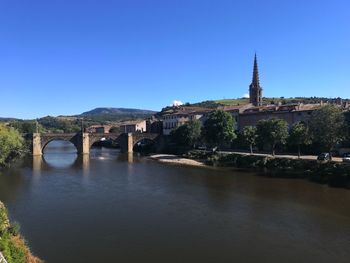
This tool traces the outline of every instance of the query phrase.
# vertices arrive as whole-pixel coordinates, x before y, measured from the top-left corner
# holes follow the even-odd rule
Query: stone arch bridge
[[[42,155],[44,149],[48,143],[54,140],[62,140],[71,142],[77,149],[78,154],[89,154],[91,146],[96,142],[97,142],[104,138],[112,140],[119,144],[122,152],[133,152],[133,147],[140,141],[145,139],[154,141],[159,146],[160,135],[156,133],[85,133],[79,132],[77,133],[33,133],[32,138],[32,154],[37,156],[38,155]]]

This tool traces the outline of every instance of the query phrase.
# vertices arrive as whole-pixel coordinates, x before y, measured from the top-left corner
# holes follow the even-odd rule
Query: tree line
[[[9,122],[10,126],[15,128],[21,133],[35,133],[37,129],[40,132],[63,133],[75,133],[81,131],[82,128],[86,128],[92,125],[99,125],[105,122],[100,122],[90,120],[92,119],[66,118],[68,119],[57,117],[47,116],[34,120],[16,120]]]
[[[261,150],[269,148],[273,156],[277,148],[282,149],[287,147],[291,149],[295,149],[300,157],[302,148],[307,148],[314,153],[319,153],[319,151],[326,151],[330,152],[333,147],[340,143],[349,143],[350,139],[350,112],[343,113],[341,109],[333,105],[326,105],[312,113],[307,123],[302,122],[298,122],[289,127],[288,123],[284,120],[275,118],[260,120],[255,127],[251,126],[247,126],[239,131],[236,130],[236,124],[232,115],[221,110],[215,110],[208,115],[207,119],[203,124],[198,120],[192,120],[178,127],[171,132],[171,137],[174,142],[179,145],[192,148],[200,144],[205,144],[211,147],[230,148],[248,148],[252,154],[255,147]]]
[[[38,132],[45,132],[66,133],[72,133],[77,132],[81,130],[81,120],[77,119],[71,119],[73,120],[66,119],[62,119],[55,117],[48,116],[35,120],[18,120],[10,122],[10,126],[15,128],[21,133],[35,133],[38,128]]]

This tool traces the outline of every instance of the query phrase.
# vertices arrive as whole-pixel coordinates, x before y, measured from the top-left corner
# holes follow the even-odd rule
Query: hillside
[[[151,116],[157,112],[154,111],[141,109],[123,108],[100,107],[83,113],[79,115],[75,115],[75,117],[82,117],[95,121],[102,121],[100,122],[109,121],[114,121],[127,120],[140,119],[147,118]]]
[[[52,116],[46,116],[37,119],[39,125],[38,128],[41,132],[64,132],[69,133],[81,131],[81,126],[88,127],[92,125],[107,124],[111,124],[117,127],[120,122],[125,121],[135,120],[149,118],[155,113],[154,111],[138,109],[120,108],[97,108],[77,115],[67,116],[61,115],[56,117]],[[11,126],[16,128],[22,133],[32,133],[36,131],[36,122],[34,119],[30,120],[25,120],[6,118],[0,118],[0,122],[8,122]]]
[[[139,109],[125,108],[115,108],[99,107],[101,108],[96,108],[92,110],[85,112],[79,115],[82,116],[87,116],[106,115],[151,115],[155,113],[155,111]]]
[[[264,105],[281,103],[284,104],[293,104],[302,103],[307,104],[320,103],[321,101],[326,102],[332,102],[334,103],[342,99],[340,99],[341,98],[336,98],[314,97],[300,97],[290,98],[278,97],[280,98],[273,97],[267,98],[269,97],[263,97],[263,103]],[[248,98],[237,98],[235,99],[210,100],[196,103],[188,104],[185,106],[205,107],[212,108],[216,108],[220,106],[237,105],[242,105],[250,103]],[[350,102],[350,100],[348,99],[343,99],[342,100],[344,102]]]
[[[18,120],[19,119],[8,117],[0,117],[0,122],[6,122]]]

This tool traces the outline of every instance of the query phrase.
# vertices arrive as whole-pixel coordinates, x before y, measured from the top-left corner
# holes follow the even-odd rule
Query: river
[[[11,219],[20,222],[22,232],[34,253],[48,263],[133,262],[321,262],[350,262],[350,190],[338,189],[298,179],[276,179],[230,169],[214,169],[168,165],[133,155],[122,154],[115,150],[100,148],[92,148],[90,156],[77,157],[74,147],[67,142],[50,142],[46,148],[43,157],[25,160],[10,168],[0,172],[0,199],[7,205]]]

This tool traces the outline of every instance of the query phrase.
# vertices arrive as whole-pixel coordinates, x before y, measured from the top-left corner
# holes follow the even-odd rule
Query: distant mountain
[[[0,117],[0,121],[3,122],[13,121],[18,120],[17,118],[7,117]]]
[[[82,117],[90,119],[96,121],[115,121],[135,119],[140,119],[149,117],[156,113],[155,111],[139,109],[125,108],[115,108],[99,107],[101,108],[96,108],[90,111],[84,112],[80,115],[76,115],[76,117]]]
[[[155,111],[139,109],[125,108],[112,108],[103,107],[99,108],[96,108],[92,110],[85,112],[79,115],[82,116],[87,116],[106,115],[151,115],[155,113]]]

